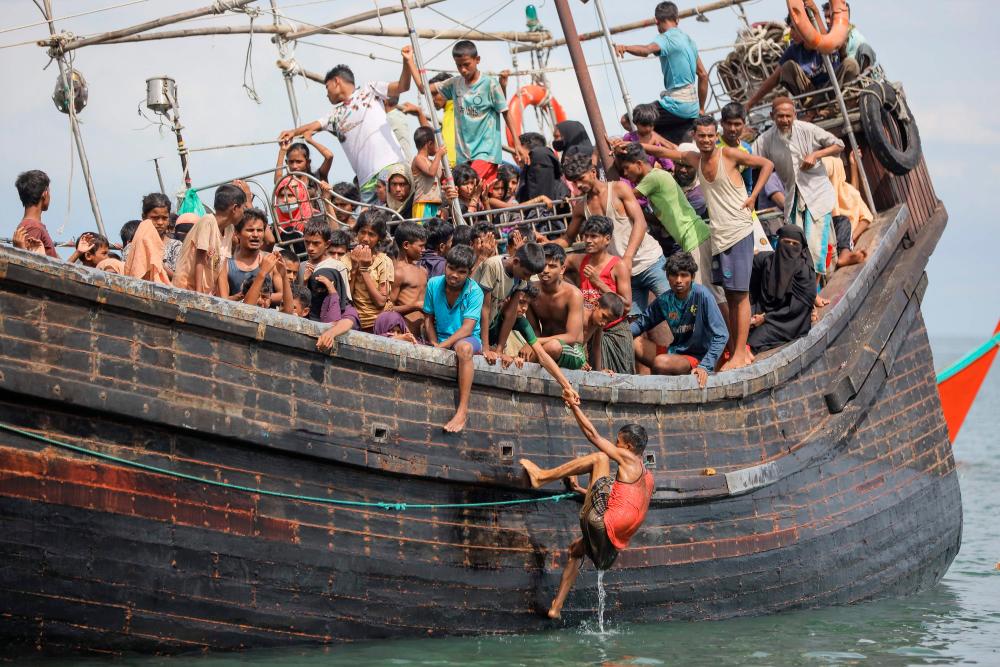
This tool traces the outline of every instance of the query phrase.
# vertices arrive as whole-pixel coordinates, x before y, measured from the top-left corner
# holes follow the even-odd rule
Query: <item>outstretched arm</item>
[[[536,341],[531,347],[535,354],[539,364],[558,382],[563,389],[565,397],[567,393],[572,396],[574,401],[579,401],[579,395],[562,372],[558,365],[544,349],[542,342]]]
[[[622,57],[626,54],[642,57],[647,57],[651,55],[656,55],[660,53],[661,49],[660,45],[655,43],[651,43],[646,45],[613,45],[618,57]]]
[[[563,395],[567,400],[567,404],[570,408],[584,436],[601,451],[613,460],[621,464],[624,458],[620,449],[613,443],[602,437],[590,421],[583,412],[578,400],[574,401]]]
[[[293,129],[284,131],[280,133],[278,139],[279,143],[288,143],[298,136],[303,136],[307,133],[314,133],[322,130],[323,126],[322,122],[317,120]]]
[[[770,92],[777,86],[780,78],[781,68],[777,67],[768,78],[763,81],[757,90],[746,103],[746,107],[748,111],[754,107]]]

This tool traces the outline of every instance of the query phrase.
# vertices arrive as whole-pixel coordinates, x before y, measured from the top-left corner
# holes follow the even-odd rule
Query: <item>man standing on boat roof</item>
[[[703,114],[708,95],[709,80],[707,71],[699,57],[697,47],[692,38],[678,28],[679,14],[677,6],[674,2],[660,2],[655,9],[654,16],[659,34],[653,43],[646,45],[614,45],[619,58],[627,54],[642,57],[658,55],[663,75],[664,90],[658,102],[659,117],[654,126],[656,132],[675,144],[681,143],[686,133],[692,128],[694,119]]]
[[[279,142],[289,141],[295,137],[326,129],[337,136],[348,160],[357,177],[362,201],[368,204],[376,204],[376,190],[379,174],[398,164],[408,170],[403,153],[388,121],[385,108],[386,101],[410,90],[412,47],[406,46],[401,49],[403,64],[398,82],[371,82],[360,88],[356,87],[353,71],[345,65],[338,65],[329,71],[325,78],[328,99],[335,106],[327,117],[279,134]]]
[[[598,452],[579,457],[553,469],[542,469],[526,458],[518,461],[525,468],[534,489],[557,480],[567,480],[578,475],[590,475],[589,485],[580,515],[582,535],[570,545],[568,562],[562,576],[558,592],[547,613],[550,618],[559,619],[562,608],[582,565],[583,556],[587,555],[599,570],[609,569],[645,520],[655,485],[654,477],[645,467],[642,457],[648,440],[646,430],[639,424],[627,424],[619,430],[614,443],[602,437],[581,409],[579,396],[564,388],[563,397],[586,438],[598,448]],[[612,460],[618,464],[616,475],[612,477],[610,466]]]

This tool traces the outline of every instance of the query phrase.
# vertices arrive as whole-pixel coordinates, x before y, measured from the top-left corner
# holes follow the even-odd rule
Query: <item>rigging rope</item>
[[[240,485],[204,478],[135,461],[76,445],[59,441],[0,422],[0,429],[14,434],[95,458],[158,474],[225,489],[272,497],[330,505],[400,511],[420,509],[454,509],[499,507],[521,505],[543,502],[557,502],[579,495],[574,493],[565,493],[547,496],[503,501],[492,501],[468,503],[410,503],[395,501],[357,501],[300,495]]]
[[[90,15],[146,2],[150,0],[130,0],[130,1],[119,4],[78,13],[52,19],[53,22],[59,22],[82,16]],[[45,20],[43,21],[2,29],[0,29],[0,34],[38,26],[45,25],[49,22]],[[33,43],[38,40],[32,40]]]

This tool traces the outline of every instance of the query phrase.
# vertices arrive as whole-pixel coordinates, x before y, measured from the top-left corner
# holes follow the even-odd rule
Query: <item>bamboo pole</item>
[[[67,95],[70,126],[87,189],[93,215],[100,234],[107,239],[107,235],[104,225],[83,140],[75,108],[75,101],[72,77],[72,71],[67,68],[63,54],[59,53],[54,55],[58,65],[61,79]],[[54,37],[56,33],[54,22],[52,18],[53,14],[50,0],[44,0],[42,9],[50,34]]]
[[[613,171],[614,164],[607,138],[607,134],[603,119],[584,54],[578,36],[570,7],[567,0],[555,0],[555,4],[566,40],[594,137],[600,160],[609,179]]]
[[[298,67],[294,73],[302,76],[307,79],[321,84],[325,84],[325,77],[321,74]],[[276,63],[277,67],[283,71],[289,71],[293,69],[294,65],[291,61],[279,59]]]
[[[104,43],[142,33],[146,31],[211,14],[220,14],[229,10],[241,8],[257,0],[217,0],[212,5],[164,17],[129,27],[63,43],[56,39],[54,33],[51,39],[38,42],[40,46],[47,46],[58,49],[61,53],[87,46]]]
[[[678,17],[682,19],[700,15],[709,12],[749,2],[751,0],[716,0],[716,1],[680,11]],[[610,27],[608,30],[610,34],[617,34],[654,26],[655,20],[651,18]],[[530,51],[536,48],[551,48],[566,45],[568,41],[564,38],[543,41],[531,46],[516,47],[518,52]],[[605,31],[601,30],[579,34],[580,42],[605,37]]]
[[[424,79],[425,72],[423,58],[418,37],[412,18],[408,0],[401,0],[401,6],[405,19],[413,51],[414,60],[420,80],[414,82],[423,93],[424,101],[428,112],[427,116],[435,133],[435,137],[439,147],[445,147],[445,142],[435,108],[429,82]],[[453,220],[460,225],[465,224],[460,208],[459,200],[455,199],[451,201]],[[453,184],[452,174],[449,159],[441,159],[443,178],[448,185]]]
[[[335,21],[321,26],[317,26],[291,33],[287,38],[293,40],[309,37],[317,34],[330,32],[368,20],[395,14],[404,11],[401,6],[391,6],[389,7],[380,7]],[[409,8],[423,8],[444,1],[442,0],[418,0],[409,4]]]
[[[194,28],[132,35],[100,42],[99,44],[122,44],[200,36],[227,35],[246,35],[251,33],[250,26],[215,26],[217,27]],[[549,38],[549,33],[500,32],[496,33],[462,30],[447,30],[417,29],[417,36],[423,39],[471,39],[481,41],[537,42]],[[409,36],[405,29],[356,26],[337,29],[335,34],[350,35],[405,38]],[[254,25],[253,34],[268,34],[279,35],[287,40],[291,40],[290,26]],[[39,41],[39,46],[50,46],[50,40]]]

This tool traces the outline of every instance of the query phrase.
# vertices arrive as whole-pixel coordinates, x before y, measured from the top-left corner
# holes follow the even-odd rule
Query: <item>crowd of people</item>
[[[328,325],[316,346],[329,351],[339,336],[353,330],[454,351],[457,360],[459,400],[445,431],[461,432],[467,420],[476,354],[503,368],[538,362],[560,382],[572,402],[575,393],[562,370],[694,376],[701,387],[712,373],[747,366],[758,355],[807,334],[823,302],[817,291],[834,268],[866,261],[866,252],[853,246],[873,219],[858,192],[856,163],[842,160],[843,141],[800,117],[794,98],[779,95],[771,101],[772,126],[758,136],[748,124],[746,107],[736,102],[725,105],[718,119],[705,113],[708,77],[693,40],[679,28],[677,6],[663,1],[654,9],[658,35],[649,45],[618,45],[617,53],[660,57],[664,93],[653,103],[638,105],[622,122],[626,133],[607,139],[614,155],[600,156],[581,122],[558,123],[551,143],[539,132],[520,133],[508,115],[505,73],[495,76],[482,71],[475,43],[459,40],[452,52],[457,73],[423,81],[409,47],[402,49],[403,66],[397,81],[357,83],[350,67],[338,64],[325,76],[330,115],[280,134],[273,211],[255,209],[249,187],[239,180],[216,188],[210,214],[173,213],[170,197],[155,192],[141,199],[138,217],[121,228],[121,247],[98,233],[82,234],[67,261],[306,318]],[[21,174],[15,183],[25,211],[12,240],[17,247],[59,258],[42,219],[50,201],[49,177],[35,169]],[[816,58],[793,29],[786,59],[750,100],[755,104],[780,83],[796,95],[824,85],[814,75]],[[334,153],[318,139],[324,131],[334,135],[355,176],[354,182],[328,183]],[[442,130],[440,140],[419,106],[399,101],[413,85],[431,94]],[[854,31],[853,54],[838,59],[839,72],[857,76],[858,59],[875,60],[860,34]],[[565,214],[565,230],[545,236],[523,219],[526,208],[543,217]],[[614,158],[614,178],[604,172],[605,157]],[[410,133],[406,117],[414,115],[420,126]],[[323,159],[314,169],[313,152]]]

